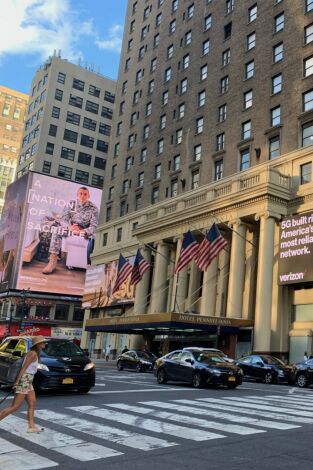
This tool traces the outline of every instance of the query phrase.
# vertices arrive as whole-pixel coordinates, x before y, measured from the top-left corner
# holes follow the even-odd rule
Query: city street
[[[294,469],[308,470],[312,468],[311,447],[313,424],[313,390],[303,390],[285,385],[267,385],[259,383],[246,382],[236,390],[220,389],[196,389],[180,384],[158,385],[152,374],[116,370],[113,363],[107,364],[100,362],[97,367],[97,385],[89,395],[67,394],[39,395],[37,407],[37,423],[45,428],[45,432],[38,434],[26,434],[25,408],[0,423],[0,470],[33,470],[59,467],[63,470],[81,469],[96,470],[106,468],[111,470],[172,469],[232,469],[251,468],[255,470]]]

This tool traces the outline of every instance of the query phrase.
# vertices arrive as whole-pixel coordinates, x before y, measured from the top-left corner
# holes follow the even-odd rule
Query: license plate
[[[229,376],[228,378],[228,382],[229,381],[233,382],[236,381],[236,377],[232,376]]]
[[[73,384],[74,380],[71,378],[65,378],[62,380],[62,384]]]

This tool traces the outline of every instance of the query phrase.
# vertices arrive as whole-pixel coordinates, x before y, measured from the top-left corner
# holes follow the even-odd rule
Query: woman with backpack
[[[19,409],[25,398],[28,406],[28,411],[27,415],[28,421],[28,433],[36,433],[44,431],[44,428],[35,426],[34,419],[34,414],[36,402],[36,395],[32,383],[39,364],[40,353],[45,346],[46,339],[42,336],[37,336],[32,338],[32,347],[26,355],[22,366],[13,385],[14,392],[14,398],[11,405],[0,412],[0,421],[6,417]]]

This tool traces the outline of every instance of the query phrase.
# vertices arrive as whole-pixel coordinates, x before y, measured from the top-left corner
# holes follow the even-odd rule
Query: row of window
[[[81,133],[80,138],[80,145],[90,148],[94,148],[95,138]],[[64,130],[63,140],[68,141],[73,143],[77,143],[79,134],[78,133],[68,129]],[[108,153],[108,142],[101,140],[97,139],[95,148],[99,151],[104,153]],[[49,130],[49,135],[55,137],[57,132],[57,126],[51,124]],[[46,153],[53,154],[54,144],[47,142],[47,150],[49,147],[49,151],[46,150]]]
[[[75,78],[73,78],[72,84],[72,88],[76,89],[83,92],[85,91],[85,82],[79,79]],[[89,85],[88,90],[88,94],[98,98],[100,97],[101,90],[97,87],[94,85]],[[104,91],[104,100],[114,104],[115,101],[115,95],[112,93],[108,91]],[[66,80],[66,74],[61,72],[58,73],[57,81],[58,83],[65,84]]]
[[[83,105],[83,99],[82,97],[71,94],[70,95],[69,100],[69,104],[75,107],[82,109]],[[85,106],[85,110],[89,112],[94,114],[98,114],[99,112],[99,104],[91,101],[90,100],[86,100]],[[107,108],[109,107],[102,106],[101,111],[101,116],[106,118],[108,119],[112,119],[113,113],[113,112],[112,108]],[[57,89],[56,88],[54,98],[58,101],[63,101],[63,90]]]
[[[68,167],[63,165],[59,165],[58,170],[58,177],[71,180],[73,175],[73,168]],[[82,184],[89,184],[89,173],[81,170],[75,169],[75,181],[76,181]],[[103,176],[93,174],[91,178],[91,185],[97,187],[102,188],[104,179]],[[44,160],[42,169],[43,173],[50,174],[51,168],[51,162]]]
[[[97,127],[97,121],[87,117],[83,117],[82,123],[82,127],[92,131],[96,131],[101,134],[105,135],[110,136],[111,132],[111,126],[107,124],[99,122],[99,124]],[[72,112],[68,111],[67,110],[66,121],[74,125],[80,126],[82,115]],[[56,119],[59,119],[61,109],[53,105],[51,116]],[[51,135],[53,134],[48,133]]]
[[[11,112],[11,104],[5,102],[3,105],[2,112],[2,116],[7,117],[9,117]],[[19,120],[21,116],[21,108],[19,108],[14,105],[13,116],[11,117],[15,120]]]
[[[43,78],[39,80],[37,84],[33,86],[31,94],[31,97],[33,97],[36,93],[37,92],[47,83],[48,79],[48,74],[45,74]]]
[[[76,150],[66,147],[62,146],[60,156],[62,158],[71,161],[75,161],[76,151]],[[77,161],[82,164],[90,166],[92,161],[92,155],[87,153],[82,152],[78,152],[78,156]],[[100,157],[96,156],[94,160],[94,167],[99,169],[104,170],[106,165],[106,160]]]

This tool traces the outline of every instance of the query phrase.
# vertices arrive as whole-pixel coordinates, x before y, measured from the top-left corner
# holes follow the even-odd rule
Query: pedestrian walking
[[[107,345],[109,346],[106,346],[105,351],[105,357],[106,361],[108,361],[110,357],[111,349],[111,345]]]
[[[308,360],[308,356],[307,352],[304,352],[304,356],[303,360],[306,361]]]
[[[36,372],[37,372],[41,350],[45,347],[46,339],[42,336],[37,336],[32,338],[32,346],[29,352],[26,355],[21,370],[20,370],[13,386],[14,392],[14,398],[11,405],[0,412],[0,421],[6,417],[19,409],[25,398],[28,406],[27,418],[28,420],[28,433],[38,433],[44,431],[44,428],[36,426],[34,422],[34,414],[36,402],[36,395],[32,383]]]

